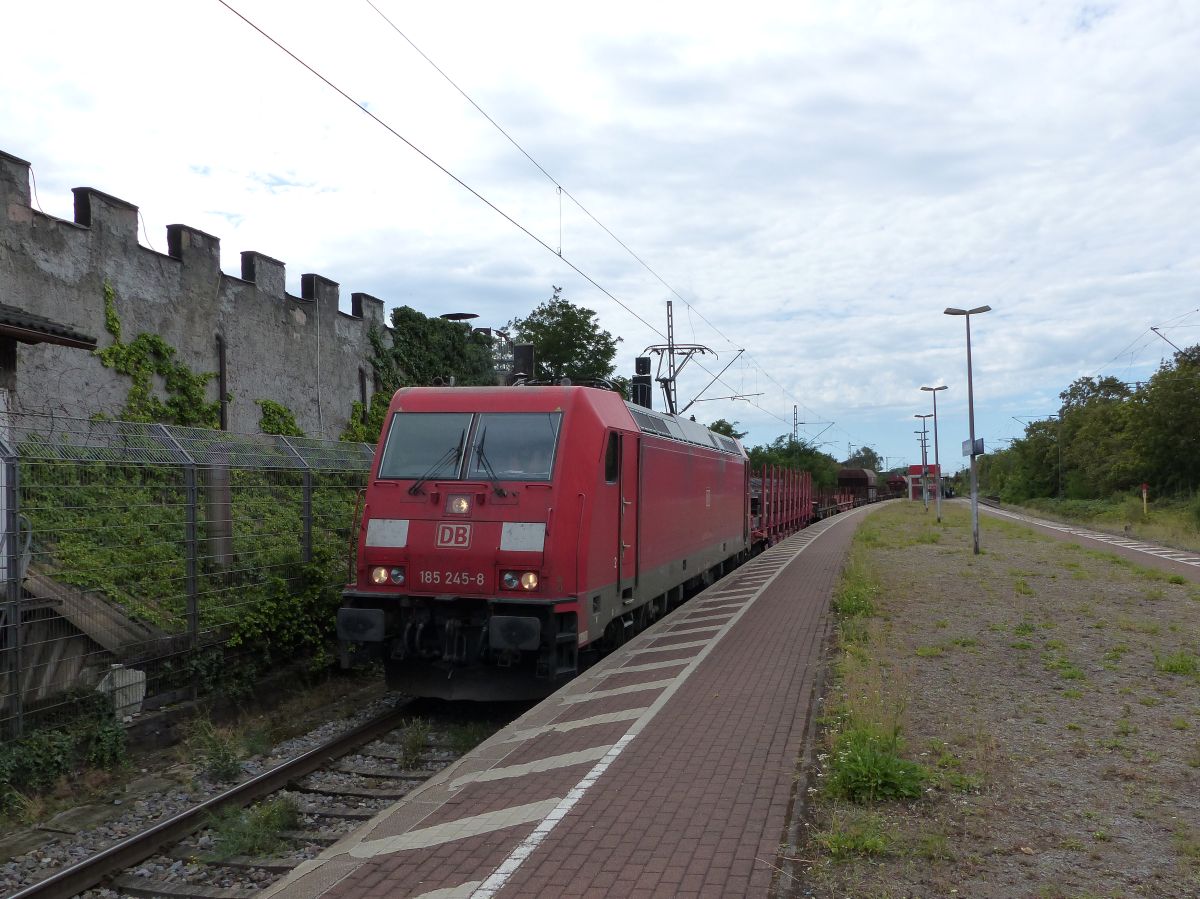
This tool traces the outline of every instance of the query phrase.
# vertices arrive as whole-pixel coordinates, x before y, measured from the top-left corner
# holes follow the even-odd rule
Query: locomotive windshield
[[[478,418],[469,455],[467,478],[495,478],[501,480],[549,480],[562,413],[481,413]]]
[[[393,416],[379,470],[379,477],[393,479],[458,478],[464,445],[473,418],[471,413],[433,413],[397,412]]]

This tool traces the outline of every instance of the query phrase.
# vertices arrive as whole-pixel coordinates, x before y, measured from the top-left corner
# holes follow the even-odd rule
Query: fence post
[[[280,435],[279,439],[300,462],[303,468],[302,519],[301,548],[301,557],[304,564],[312,562],[312,526],[313,522],[312,499],[313,482],[312,477],[312,470],[304,457],[292,444],[286,436]]]
[[[0,655],[7,658],[0,670],[7,673],[9,708],[5,710],[9,721],[9,728],[0,728],[0,734],[9,729],[12,738],[20,737],[23,732],[22,648],[24,640],[21,603],[21,555],[19,517],[18,463],[16,455],[5,440],[0,440],[0,451],[3,457],[0,467],[0,500],[3,512],[3,556],[4,614],[0,616]]]
[[[187,598],[187,631],[189,652],[194,661],[199,647],[198,555],[198,513],[199,493],[197,483],[197,467],[195,461],[185,450],[168,427],[157,423],[153,427],[159,430],[165,441],[179,456],[183,464],[186,500],[185,523],[185,578]],[[194,667],[192,678],[193,697],[199,692],[199,673]]]

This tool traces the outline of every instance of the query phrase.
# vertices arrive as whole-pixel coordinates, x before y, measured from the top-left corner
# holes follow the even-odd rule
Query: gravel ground
[[[227,789],[231,784],[210,782],[197,772],[185,768],[171,773],[183,782],[175,787],[109,799],[113,813],[101,823],[84,828],[75,833],[58,836],[38,847],[0,863],[0,897],[45,877],[62,866],[76,862],[199,802]],[[248,759],[242,765],[244,779],[317,747],[335,736],[385,712],[400,700],[397,695],[386,695],[366,704],[356,703],[345,718],[328,721],[300,736],[281,742],[265,754]],[[188,865],[172,859],[160,858],[148,861],[141,868],[144,876],[155,876],[162,870],[169,870],[174,878],[184,880],[196,874]],[[263,881],[263,872],[228,869],[221,876],[231,886],[253,886]],[[374,801],[364,800],[365,806],[376,807]]]
[[[981,556],[973,557],[967,509],[953,503],[941,527],[916,503],[898,503],[873,514],[863,525],[855,545],[878,584],[877,616],[867,620],[865,647],[877,665],[881,694],[903,729],[906,755],[932,771],[923,800],[859,806],[829,799],[821,787],[823,770],[811,780],[799,844],[788,849],[800,867],[782,891],[797,897],[888,897],[1200,897],[1200,673],[1200,587],[1102,551],[1042,536],[1021,525],[984,519]],[[831,836],[850,837],[847,852],[830,853]],[[832,687],[826,705],[836,706],[843,683]]]

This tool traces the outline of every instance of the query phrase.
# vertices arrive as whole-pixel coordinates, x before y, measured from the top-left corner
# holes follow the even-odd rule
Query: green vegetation
[[[109,697],[89,690],[75,698],[61,718],[47,717],[40,722],[41,726],[20,738],[0,743],[0,820],[20,812],[30,794],[42,793],[56,786],[60,780],[83,767],[112,768],[126,761],[126,737],[124,729],[116,718]]]
[[[259,398],[255,400],[255,404],[259,406],[261,411],[259,428],[261,432],[265,434],[293,437],[304,437],[305,435],[296,422],[294,413],[284,405],[271,400]]]
[[[447,733],[447,740],[450,749],[457,754],[464,755],[483,742],[497,730],[495,725],[482,722],[465,722],[449,726]]]
[[[402,750],[401,763],[403,767],[413,769],[419,768],[423,762],[425,754],[428,749],[431,730],[429,723],[419,718],[409,721],[405,729],[401,746]]]
[[[1200,673],[1200,658],[1186,651],[1180,651],[1175,653],[1166,655],[1155,654],[1155,670],[1164,673],[1169,673],[1185,675],[1195,675]]]
[[[851,808],[836,809],[828,827],[814,834],[813,840],[835,860],[841,860],[856,856],[883,854],[890,850],[894,842],[880,815]]]
[[[211,820],[210,825],[217,847],[209,857],[209,861],[219,861],[242,856],[264,857],[276,853],[286,845],[282,833],[298,828],[300,820],[300,810],[297,801],[291,796],[285,795],[246,809],[230,809]]]
[[[982,491],[1059,518],[1134,533],[1143,538],[1200,549],[1200,453],[1196,452],[1195,422],[1200,414],[1200,394],[1194,388],[1200,373],[1200,345],[1175,353],[1147,382],[1134,388],[1113,377],[1079,378],[1060,394],[1062,402],[1058,416],[1026,425],[1025,434],[1008,448],[981,458],[979,474]],[[1149,484],[1149,514],[1144,513],[1140,484]]]
[[[220,401],[207,401],[207,386],[217,374],[212,372],[196,374],[176,359],[176,350],[157,335],[141,332],[130,344],[123,343],[120,319],[116,310],[116,292],[107,280],[103,288],[106,329],[114,340],[111,346],[94,351],[102,364],[132,379],[125,406],[119,417],[123,420],[138,422],[157,422],[215,429],[219,425]],[[162,378],[168,399],[159,399],[154,392],[155,378]]]
[[[508,323],[507,330],[514,343],[532,343],[536,351],[536,378],[547,381],[568,378],[572,381],[613,380],[615,375],[614,360],[621,339],[600,328],[594,311],[573,304],[561,296],[561,288],[552,285],[552,296],[523,318],[516,318]]]
[[[216,727],[207,716],[200,716],[192,721],[185,743],[189,758],[205,776],[216,782],[229,782],[235,780],[242,772],[241,763],[243,755],[237,736],[232,730]]]
[[[833,597],[833,606],[838,615],[843,651],[838,662],[839,700],[833,711],[834,724],[829,734],[830,748],[825,774],[825,789],[830,796],[856,803],[919,797],[928,775],[924,766],[903,757],[902,722],[905,703],[904,681],[891,675],[879,662],[874,652],[877,635],[864,620],[877,614],[874,598],[880,590],[871,573],[863,546],[870,544],[873,531],[863,526],[858,535]],[[852,835],[842,848],[859,843],[859,838]],[[847,629],[855,636],[852,641],[846,640]]]

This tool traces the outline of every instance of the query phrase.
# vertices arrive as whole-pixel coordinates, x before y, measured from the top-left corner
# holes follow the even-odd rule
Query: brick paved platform
[[[829,599],[853,532],[866,511],[861,509],[819,523],[772,548],[681,607],[416,791],[271,889],[266,895],[294,897],[424,897],[689,897],[766,896],[771,889],[792,795],[796,762],[810,724],[808,712],[829,627]]]

